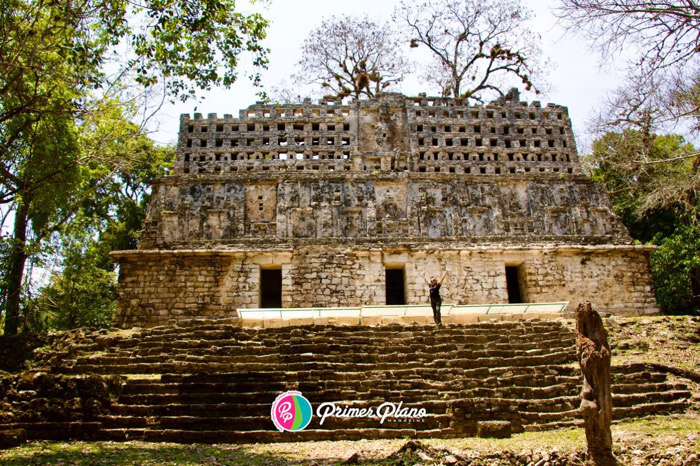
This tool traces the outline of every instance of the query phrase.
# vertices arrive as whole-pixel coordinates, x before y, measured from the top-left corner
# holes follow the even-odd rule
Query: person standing
[[[426,276],[424,272],[422,273],[423,277],[426,281],[429,287],[430,301],[433,312],[434,320],[436,325],[441,325],[441,306],[442,300],[440,295],[440,291],[441,285],[447,275],[448,271],[446,270],[442,277],[439,281],[435,278],[429,281]]]

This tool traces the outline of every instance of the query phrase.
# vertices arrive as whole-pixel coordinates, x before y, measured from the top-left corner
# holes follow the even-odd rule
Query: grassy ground
[[[582,453],[585,448],[585,436],[581,428],[546,432],[517,434],[508,439],[486,439],[470,438],[446,440],[432,439],[420,441],[421,453],[433,461],[427,460],[414,452],[396,453],[407,443],[406,439],[265,444],[217,445],[128,442],[59,442],[37,441],[18,448],[0,452],[0,463],[7,465],[57,464],[72,465],[175,465],[223,464],[268,465],[303,464],[310,465],[341,464],[356,453],[358,464],[415,464],[415,460],[427,464],[450,464],[450,456],[460,464],[519,464],[523,461],[549,457],[553,464],[581,464]],[[651,418],[613,425],[613,432],[616,456],[625,464],[655,464],[671,461],[665,464],[700,464],[700,413],[690,412],[682,415]],[[515,462],[499,463],[498,457],[511,459]]]
[[[0,452],[0,464],[15,465],[45,464],[84,465],[102,464],[111,465],[137,464],[142,465],[180,464],[187,465],[209,464],[274,465],[299,464],[313,465],[340,464],[354,456],[358,464],[408,465],[417,464],[517,465],[522,464],[582,465],[585,440],[583,428],[547,432],[518,434],[509,439],[486,439],[470,438],[447,440],[433,439],[412,443],[408,439],[235,445],[186,445],[166,443],[128,442],[57,442],[35,441],[21,447]],[[628,362],[642,362],[661,363],[697,373],[700,366],[700,319],[696,317],[658,317],[605,319],[613,352],[613,365]],[[694,392],[695,408],[682,415],[649,418],[613,425],[613,438],[615,451],[622,464],[637,465],[659,464],[674,465],[700,465],[700,415],[697,410],[700,399],[700,385],[683,378],[678,378]]]
[[[684,316],[657,316],[651,317],[609,318],[605,320],[609,341],[613,349],[613,364],[629,361],[659,363],[696,371],[700,370],[700,317]]]

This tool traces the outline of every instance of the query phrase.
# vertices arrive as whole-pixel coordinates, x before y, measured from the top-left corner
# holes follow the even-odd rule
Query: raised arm
[[[430,285],[430,282],[423,271],[422,273],[421,271],[422,276],[428,285]]]
[[[443,282],[445,278],[448,273],[447,269],[444,274],[440,280],[439,283],[442,284],[442,282]]]

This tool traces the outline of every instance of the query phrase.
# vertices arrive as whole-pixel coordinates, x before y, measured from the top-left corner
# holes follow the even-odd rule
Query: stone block
[[[382,321],[383,317],[378,315],[379,316],[362,316],[360,319],[360,324],[363,325],[378,325],[382,323]]]
[[[503,314],[480,314],[478,317],[478,322],[483,322],[502,321],[503,319]]]
[[[289,321],[279,318],[274,318],[270,319],[263,319],[262,322],[262,327],[265,328],[279,328],[284,327],[290,325]]]
[[[264,327],[264,323],[263,319],[248,319],[245,318],[241,319],[241,326],[244,327],[255,327],[262,328]]]
[[[402,318],[402,322],[406,324],[423,324],[432,323],[433,320],[432,317],[414,315],[412,316],[405,316]]]
[[[288,325],[292,326],[311,325],[314,323],[314,318],[310,317],[306,318],[295,318],[289,319],[288,324]]]
[[[360,317],[358,316],[340,316],[335,318],[337,323],[340,325],[360,325]]]
[[[477,436],[484,438],[507,438],[511,437],[511,421],[480,421],[477,425]]]
[[[403,321],[403,316],[383,316],[380,323],[384,325],[389,324],[393,324],[402,323]]]
[[[10,430],[0,430],[0,449],[6,449],[13,448],[26,443],[27,439],[27,435],[25,429],[12,429]]]
[[[454,323],[459,324],[468,324],[475,323],[479,322],[479,314],[460,313],[458,314],[454,314],[450,316]]]

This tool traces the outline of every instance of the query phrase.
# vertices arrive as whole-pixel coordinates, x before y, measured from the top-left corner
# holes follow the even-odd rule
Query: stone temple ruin
[[[462,99],[384,94],[369,100],[325,100],[318,103],[267,105],[258,103],[233,115],[181,116],[177,161],[172,175],[157,180],[138,250],[114,252],[120,264],[117,324],[149,326],[192,317],[235,316],[237,309],[426,304],[428,294],[421,272],[433,277],[445,269],[450,272],[441,292],[446,303],[461,304],[570,301],[572,309],[581,301],[592,301],[602,313],[657,313],[648,266],[649,247],[634,245],[626,230],[613,213],[603,187],[582,174],[566,106],[521,102],[516,91],[507,96],[486,106],[470,106]]]

